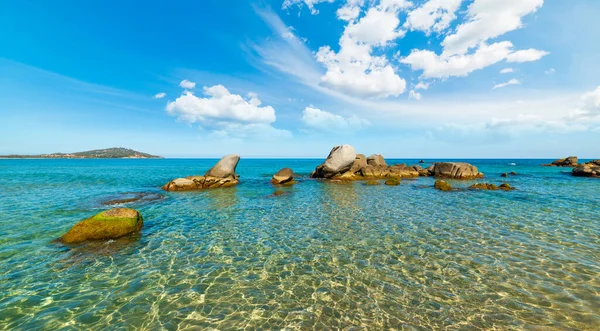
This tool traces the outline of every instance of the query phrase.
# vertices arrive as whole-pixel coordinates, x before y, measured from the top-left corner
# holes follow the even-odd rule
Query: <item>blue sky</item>
[[[0,10],[0,154],[66,152],[121,146],[170,157],[215,157],[235,152],[245,157],[325,157],[333,145],[349,143],[365,154],[380,153],[388,157],[424,158],[461,157],[562,157],[573,154],[585,158],[600,158],[600,67],[598,63],[600,2],[592,0],[565,1],[557,0],[366,0],[180,1],[168,3],[156,1],[58,1],[3,1]]]

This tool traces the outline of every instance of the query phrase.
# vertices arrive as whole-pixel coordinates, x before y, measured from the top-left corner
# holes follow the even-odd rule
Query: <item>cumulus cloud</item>
[[[420,89],[427,90],[429,87],[430,86],[429,83],[420,82],[415,85],[414,90],[418,90]]]
[[[197,84],[186,79],[182,81],[181,81],[179,85],[181,87],[185,89],[194,89],[196,85]]]
[[[514,69],[512,68],[504,68],[506,69],[502,69],[500,72],[501,74],[512,73],[514,72]]]
[[[447,36],[443,41],[444,53],[448,55],[457,54],[463,54],[472,48],[489,39],[501,36],[506,33],[523,27],[522,17],[535,12],[543,6],[543,0],[475,0],[469,6],[467,10],[467,21],[459,25],[456,29],[455,33]]]
[[[463,0],[429,0],[421,6],[414,9],[408,13],[404,27],[413,30],[418,30],[423,31],[428,35],[432,32],[440,33],[447,29],[452,21],[457,18],[455,14]]]
[[[422,99],[422,95],[419,93],[413,90],[412,89],[409,93],[409,98],[411,99],[420,100]]]
[[[522,83],[517,79],[512,79],[508,81],[507,82],[498,84],[493,87],[493,89],[496,89],[505,87],[511,85],[517,85]]]
[[[582,105],[574,112],[572,117],[583,118],[595,118],[600,119],[600,85],[594,90],[586,93],[581,97],[581,101]]]
[[[158,93],[153,96],[154,99],[161,99],[165,97],[166,95],[166,93],[162,92],[160,93]]]
[[[174,101],[168,103],[166,109],[169,114],[177,117],[181,120],[190,123],[198,123],[203,127],[211,129],[217,132],[220,131],[229,132],[234,134],[254,132],[261,128],[271,131],[278,130],[270,126],[276,119],[274,107],[268,106],[261,106],[262,103],[256,94],[250,92],[246,98],[236,94],[233,94],[221,84],[209,87],[204,87],[203,90],[204,97],[199,97],[195,95],[190,91],[186,91]]]
[[[324,2],[328,2],[330,3],[336,1],[334,0],[285,0],[282,5],[282,9],[288,9],[293,6],[297,6],[301,8],[305,4],[314,16],[320,12],[315,8],[315,5]]]
[[[508,55],[506,59],[507,62],[514,62],[519,63],[536,61],[549,54],[548,52],[534,49],[530,49],[526,50],[522,50],[514,52]]]
[[[319,130],[336,132],[343,131],[356,131],[364,128],[371,124],[368,120],[360,118],[354,115],[347,118],[309,106],[311,107],[306,107],[302,114],[302,122],[308,127]]]

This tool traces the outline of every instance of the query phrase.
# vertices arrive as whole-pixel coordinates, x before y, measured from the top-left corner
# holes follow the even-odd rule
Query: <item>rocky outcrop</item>
[[[381,154],[373,154],[367,158],[367,164],[374,167],[386,167],[388,166],[384,158]]]
[[[544,164],[543,166],[565,167],[576,167],[578,164],[578,158],[575,156],[569,156],[569,157],[557,160],[549,164]]]
[[[572,175],[578,177],[594,177],[599,178],[600,176],[600,161],[598,164],[594,162],[592,163],[586,163],[586,164],[575,167],[572,172]]]
[[[206,189],[231,187],[237,185],[239,182],[239,177],[235,173],[236,168],[240,158],[238,155],[232,154],[224,157],[212,168],[206,172],[204,176],[190,176],[183,178],[178,178],[171,181],[163,186],[162,189],[166,191],[186,191]]]
[[[471,179],[482,178],[484,175],[474,166],[468,163],[460,162],[437,162],[432,170],[432,176],[439,178],[464,179]]]
[[[452,186],[448,183],[445,181],[441,180],[437,180],[434,185],[435,188],[442,191],[450,191],[452,190]]]
[[[280,170],[275,174],[274,174],[271,180],[271,183],[275,185],[292,185],[295,183],[293,170],[289,168],[284,168]]]
[[[317,167],[311,175],[311,178],[331,178],[337,175],[340,175],[351,169],[356,159],[356,152],[353,146],[347,145],[341,145],[333,148],[329,154],[325,162]]]
[[[472,185],[468,188],[470,189],[483,190],[502,190],[506,191],[513,190],[516,189],[506,183],[504,183],[499,186],[495,185],[496,184],[484,183],[478,183],[473,185]]]
[[[115,208],[98,214],[82,221],[78,223],[59,239],[64,243],[69,244],[79,243],[91,240],[102,240],[119,238],[135,232],[139,232],[143,226],[143,219],[140,213],[134,209],[124,208]]]

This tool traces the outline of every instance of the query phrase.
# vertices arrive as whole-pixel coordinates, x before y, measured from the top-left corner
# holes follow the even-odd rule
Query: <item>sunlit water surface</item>
[[[597,330],[600,325],[600,180],[571,177],[568,169],[538,167],[545,160],[469,160],[486,173],[486,182],[502,183],[501,173],[515,171],[520,174],[506,180],[518,190],[510,192],[442,192],[432,189],[433,179],[403,180],[401,186],[367,186],[360,182],[347,185],[324,183],[306,177],[322,160],[242,160],[237,168],[243,182],[236,188],[190,193],[162,193],[159,187],[172,178],[204,173],[216,160],[0,160],[0,330],[62,329],[241,329],[339,329],[477,330],[481,329],[518,330]],[[52,242],[78,221],[107,208],[101,203],[129,192],[160,193],[165,198],[125,204],[141,211],[146,222],[141,234],[113,241],[67,246]],[[303,176],[295,187],[283,189],[288,194],[273,196],[275,190],[268,182],[272,174],[287,165]],[[454,182],[454,186],[465,187],[473,182]]]

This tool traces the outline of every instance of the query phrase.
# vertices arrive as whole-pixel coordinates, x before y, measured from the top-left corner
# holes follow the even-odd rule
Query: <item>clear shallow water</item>
[[[469,160],[487,175],[486,182],[501,182],[500,173],[515,171],[521,174],[505,180],[519,189],[512,192],[442,192],[432,189],[433,179],[404,180],[399,187],[330,184],[305,178],[321,160],[242,160],[237,168],[243,182],[236,188],[191,193],[164,193],[163,199],[125,205],[142,211],[146,225],[139,236],[67,247],[52,242],[78,221],[107,208],[101,203],[127,192],[161,193],[159,187],[172,178],[204,173],[216,160],[166,160],[0,160],[0,329],[131,329],[307,329],[311,328],[378,329],[401,328],[409,329],[592,330],[600,326],[600,180],[571,177],[568,169],[538,167],[548,160]],[[268,182],[272,174],[286,165],[306,176],[285,195],[271,196],[275,190]],[[468,186],[473,182],[455,182],[454,186]],[[417,160],[387,160],[391,163]]]

